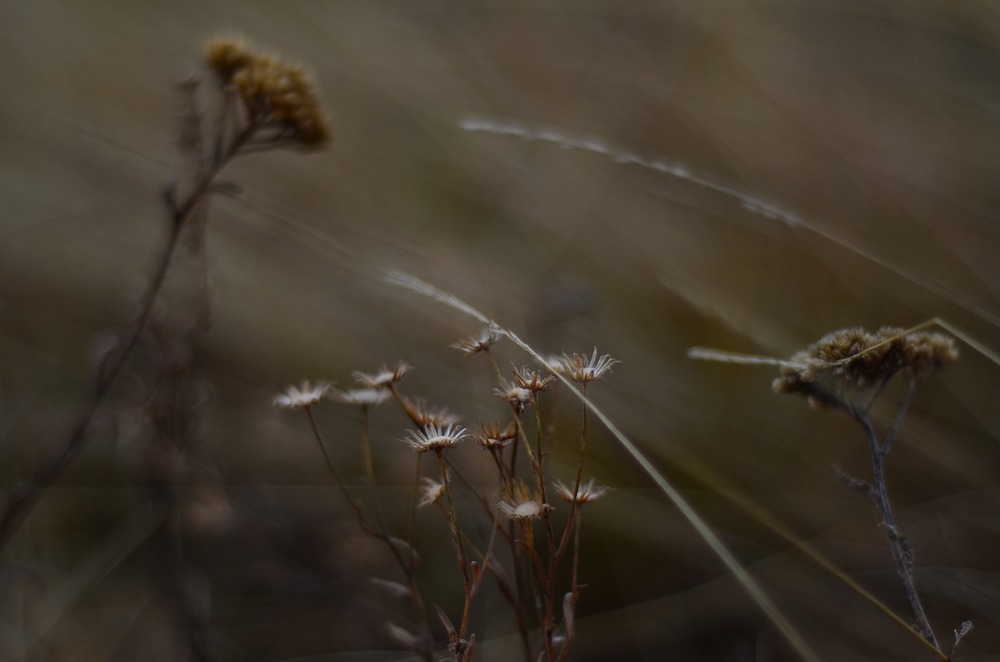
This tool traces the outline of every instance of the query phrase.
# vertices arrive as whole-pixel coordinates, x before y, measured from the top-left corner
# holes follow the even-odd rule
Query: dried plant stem
[[[464,542],[464,538],[459,524],[453,496],[447,473],[447,468],[442,449],[434,449],[438,461],[442,483],[448,503],[449,524],[453,535],[464,586],[464,599],[463,614],[458,633],[459,640],[464,640],[466,636],[471,609],[472,585],[469,574],[469,567]]]
[[[388,537],[388,529],[386,525],[382,508],[378,493],[375,477],[371,446],[369,420],[369,410],[366,405],[360,408],[362,412],[363,440],[363,451],[365,467],[372,503],[380,533],[384,536]]]
[[[306,406],[304,410],[308,418],[315,439],[322,452],[327,467],[331,473],[338,488],[341,492],[347,502],[355,512],[362,527],[368,530],[363,511],[358,503],[351,495],[346,485],[339,472],[328,453],[324,439],[315,421],[311,406]]]
[[[0,550],[4,547],[22,520],[31,510],[42,493],[85,447],[90,426],[94,417],[138,342],[150,319],[157,298],[164,284],[184,229],[200,202],[207,193],[214,178],[225,164],[238,150],[241,142],[236,140],[221,161],[211,165],[196,176],[194,187],[184,200],[178,203],[170,193],[167,197],[171,213],[171,226],[166,248],[154,270],[152,281],[143,298],[142,307],[122,348],[99,367],[89,403],[77,420],[61,449],[55,457],[45,464],[29,479],[13,490],[0,517]]]
[[[368,444],[368,424],[366,407],[364,417],[366,456],[366,471],[370,471],[369,482],[372,490],[379,529],[374,531],[368,524],[361,506],[351,495],[345,483],[327,451],[325,442],[313,416],[312,407],[304,407],[315,439],[321,450],[328,468],[343,496],[354,512],[363,531],[383,541],[390,551],[406,580],[419,632],[420,649],[415,651],[426,662],[433,659],[431,637],[428,624],[426,607],[416,584],[414,563],[405,558],[399,542],[390,535],[385,525],[376,492]]]
[[[99,366],[89,403],[77,420],[58,454],[44,465],[30,478],[12,491],[0,517],[0,550],[4,547],[24,517],[28,514],[43,492],[85,447],[93,418],[116,380],[148,324],[184,231],[210,191],[216,177],[232,158],[239,154],[258,129],[258,125],[250,120],[226,146],[223,136],[227,132],[221,127],[219,147],[212,158],[201,160],[197,171],[193,176],[190,190],[181,200],[177,199],[176,185],[169,188],[165,197],[170,215],[171,225],[166,247],[154,269],[151,284],[143,296],[141,309],[121,349]]]
[[[913,554],[908,542],[899,532],[897,528],[888,492],[886,480],[885,461],[896,437],[916,389],[916,381],[912,381],[892,427],[886,436],[884,442],[880,442],[873,425],[866,411],[854,411],[855,417],[864,428],[872,457],[873,477],[873,486],[869,493],[882,518],[882,527],[886,535],[892,557],[909,603],[916,619],[916,630],[935,648],[940,650],[940,646],[931,626],[915,585],[913,562]]]

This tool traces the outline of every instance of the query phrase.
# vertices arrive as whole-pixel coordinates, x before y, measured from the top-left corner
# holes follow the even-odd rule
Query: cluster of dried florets
[[[814,406],[844,407],[849,400],[848,392],[861,393],[882,386],[897,374],[905,374],[912,380],[919,380],[928,376],[945,364],[958,359],[958,351],[952,338],[941,334],[920,332],[908,333],[901,328],[885,327],[872,334],[859,328],[845,329],[828,334],[805,350],[796,354],[782,368],[782,375],[773,382],[774,391],[781,393],[796,393],[806,396]]]
[[[224,85],[234,90],[242,103],[249,123],[259,129],[275,129],[276,138],[292,142],[301,147],[316,148],[330,141],[331,135],[327,121],[320,108],[313,85],[304,69],[297,64],[290,64],[271,56],[255,53],[240,41],[224,38],[210,41],[205,48],[205,59]]]
[[[414,597],[417,633],[390,623],[387,627],[395,640],[430,661],[432,657],[430,634],[414,579],[415,565],[399,554],[399,543],[387,531],[376,488],[368,409],[394,399],[414,426],[401,440],[414,452],[436,456],[439,472],[437,477],[424,476],[414,485],[413,506],[436,506],[448,521],[462,575],[465,599],[460,627],[456,627],[439,611],[449,635],[449,646],[456,662],[469,661],[475,636],[468,633],[472,602],[484,578],[493,577],[510,603],[526,651],[530,656],[529,603],[521,601],[506,580],[507,573],[492,554],[495,544],[507,543],[518,574],[530,574],[540,579],[530,602],[540,607],[539,620],[546,637],[539,643],[547,659],[566,659],[573,638],[573,613],[583,585],[579,582],[580,534],[583,506],[603,497],[610,489],[582,479],[587,431],[586,407],[582,413],[575,478],[569,483],[550,479],[547,460],[553,440],[552,425],[543,425],[542,394],[569,380],[579,383],[586,399],[588,384],[605,376],[619,361],[607,355],[564,354],[543,363],[542,370],[512,365],[509,377],[503,376],[491,351],[502,335],[490,327],[478,335],[452,346],[466,354],[486,354],[500,384],[493,392],[510,406],[505,416],[480,424],[474,433],[459,425],[458,417],[446,409],[432,407],[420,399],[407,398],[397,387],[412,367],[406,362],[383,366],[373,373],[353,372],[360,388],[340,392],[326,383],[293,385],[273,400],[276,406],[305,410],[333,476],[356,511],[364,529],[382,539],[391,549],[409,585],[401,588]],[[311,409],[324,398],[362,408],[362,437],[366,471],[375,519],[370,523],[349,492],[327,453]],[[493,500],[479,493],[475,485],[462,478],[465,487],[493,521],[487,541],[463,528],[456,505],[456,493],[450,474],[462,476],[449,457],[455,447],[471,437],[496,464],[499,487]],[[219,48],[216,67],[220,74],[234,76],[248,65],[243,51]],[[558,537],[548,497],[554,494],[571,505],[562,533]],[[572,562],[570,591],[560,599],[555,590],[562,560]],[[563,609],[564,635],[557,635],[558,606]],[[527,457],[527,467],[516,465],[519,452]],[[467,547],[486,562],[471,562]],[[522,416],[530,406],[535,416]]]

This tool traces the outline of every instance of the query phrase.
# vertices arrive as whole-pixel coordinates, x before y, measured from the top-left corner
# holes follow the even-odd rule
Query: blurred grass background
[[[1000,13],[980,2],[462,2],[38,2],[0,2],[0,173],[0,476],[12,487],[57,448],[85,401],[94,348],[123,325],[167,234],[161,191],[181,173],[175,149],[176,83],[197,67],[203,41],[219,34],[237,34],[310,67],[335,130],[335,144],[319,155],[271,154],[240,159],[225,174],[242,192],[212,200],[207,236],[214,323],[197,350],[206,385],[205,429],[185,460],[180,516],[185,580],[207,618],[203,632],[215,660],[406,660],[379,631],[387,612],[366,586],[366,576],[392,573],[340,503],[301,418],[272,410],[273,394],[306,376],[350,384],[350,372],[405,358],[416,366],[403,389],[459,411],[469,424],[497,409],[486,368],[446,346],[478,329],[453,313],[382,281],[387,269],[405,271],[450,290],[518,332],[543,352],[605,350],[623,362],[595,389],[595,399],[657,462],[709,520],[825,660],[911,660],[924,653],[891,621],[697,478],[706,465],[762,504],[905,618],[908,612],[870,502],[838,483],[830,464],[864,478],[870,469],[862,434],[848,419],[771,394],[769,369],[690,362],[684,351],[693,344],[786,357],[836,327],[910,326],[936,316],[1000,350],[997,171],[1000,167]],[[0,656],[36,660],[184,660],[184,630],[156,578],[155,516],[142,486],[140,423],[128,376],[95,425],[88,450],[50,490],[1,556]],[[579,607],[578,660],[783,660],[793,654],[707,549],[604,433],[595,429],[589,469],[617,491],[588,510],[584,552],[586,591]],[[965,346],[962,359],[921,390],[888,468],[899,521],[917,551],[918,585],[942,639],[965,618],[976,622],[961,659],[992,660],[1000,649],[998,365]],[[731,196],[596,154],[460,128],[470,116],[595,138],[622,150],[671,161],[798,214],[797,227],[753,213]],[[444,525],[428,511],[419,530],[427,601],[451,605],[460,592]],[[380,474],[390,499],[404,500],[412,456],[401,446],[404,418],[387,408],[376,417]],[[352,483],[362,485],[357,420],[331,406],[319,416]],[[488,604],[474,623],[487,659],[505,659],[511,631]],[[560,427],[573,431],[577,412],[565,402]],[[573,458],[555,452],[557,474]],[[483,459],[464,448],[471,472]],[[528,362],[507,346],[505,361]]]

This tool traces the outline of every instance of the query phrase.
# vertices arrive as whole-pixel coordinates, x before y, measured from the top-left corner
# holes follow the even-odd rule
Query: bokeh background
[[[191,658],[193,637],[212,660],[410,660],[382,632],[395,611],[370,588],[368,576],[394,576],[390,560],[361,532],[327,476],[304,417],[272,408],[271,398],[291,382],[322,377],[350,387],[352,372],[403,359],[415,364],[402,390],[460,412],[468,425],[499,411],[486,365],[447,346],[479,330],[473,321],[384,281],[386,271],[402,271],[443,287],[515,330],[542,352],[605,350],[622,361],[593,397],[697,507],[824,660],[909,660],[930,658],[898,625],[745,512],[752,498],[902,616],[909,614],[870,502],[840,484],[830,466],[864,478],[870,462],[860,430],[841,414],[812,412],[801,400],[771,394],[771,368],[693,362],[684,353],[693,345],[785,357],[837,327],[911,326],[936,317],[999,352],[1000,13],[983,2],[861,1],[306,2],[78,2],[0,1],[0,474],[10,490],[57,450],[87,399],[95,358],[128,321],[168,233],[162,191],[184,173],[175,148],[178,82],[196,71],[206,38],[234,34],[310,67],[335,132],[325,152],[263,154],[238,160],[224,175],[240,192],[212,199],[203,254],[177,264],[163,318],[184,318],[207,276],[212,325],[191,347],[177,340],[186,426],[167,449],[149,441],[157,400],[147,381],[161,355],[140,351],[96,420],[85,452],[45,495],[0,555],[0,658],[36,660],[178,660]],[[590,472],[616,491],[588,509],[584,530],[585,593],[579,607],[577,660],[795,660],[779,633],[651,483],[602,430],[592,426]],[[888,467],[899,523],[916,550],[918,584],[942,640],[966,618],[976,624],[962,648],[962,660],[993,660],[1000,650],[1000,410],[997,360],[963,343],[961,360],[922,388]],[[456,610],[460,586],[443,522],[422,510],[417,535],[426,600]],[[377,468],[389,505],[404,503],[414,456],[399,443],[407,421],[387,406],[374,416]],[[347,481],[364,495],[357,414],[329,405],[317,414]],[[484,659],[508,659],[513,628],[493,598],[473,616]],[[462,127],[470,119],[596,141],[619,157]],[[564,397],[556,427],[572,437],[579,411]],[[455,460],[476,476],[483,455],[466,447]],[[573,454],[556,448],[552,470],[566,477]],[[646,166],[659,158],[691,175],[679,178]],[[502,362],[528,363],[517,348],[500,346]],[[169,538],[163,541],[163,491],[170,493]],[[739,491],[725,493],[704,480],[710,473]],[[788,213],[759,214],[761,203]]]

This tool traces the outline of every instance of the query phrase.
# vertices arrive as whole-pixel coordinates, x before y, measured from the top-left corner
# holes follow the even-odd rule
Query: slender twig
[[[882,518],[882,526],[887,538],[891,554],[904,589],[905,594],[917,621],[916,626],[921,635],[937,649],[941,650],[916,589],[913,566],[912,551],[908,542],[898,531],[888,493],[886,481],[885,460],[892,440],[888,438],[884,444],[880,444],[870,419],[866,416],[857,418],[864,428],[872,456],[874,500]],[[892,435],[900,427],[905,408],[902,407],[894,425]],[[914,390],[912,385],[905,404],[908,404]]]
[[[472,585],[469,575],[469,567],[463,537],[457,516],[457,512],[450,484],[448,480],[447,469],[442,449],[434,449],[439,465],[443,487],[448,501],[449,515],[449,522],[453,535],[464,585],[464,601],[463,614],[458,634],[459,638],[464,640],[467,632],[469,618],[471,609]]]
[[[414,561],[405,558],[399,542],[388,533],[375,492],[373,472],[369,475],[379,527],[376,531],[369,526],[362,507],[351,495],[345,483],[328,452],[322,435],[315,421],[311,407],[307,406],[305,410],[315,439],[320,447],[326,464],[332,475],[337,486],[356,515],[359,525],[364,532],[382,541],[387,546],[405,578],[420,632],[419,639],[422,648],[415,651],[427,662],[432,659],[431,639],[426,612],[426,607],[416,584]],[[366,444],[366,470],[371,468],[370,453]],[[364,434],[367,442],[368,435],[366,407]]]

